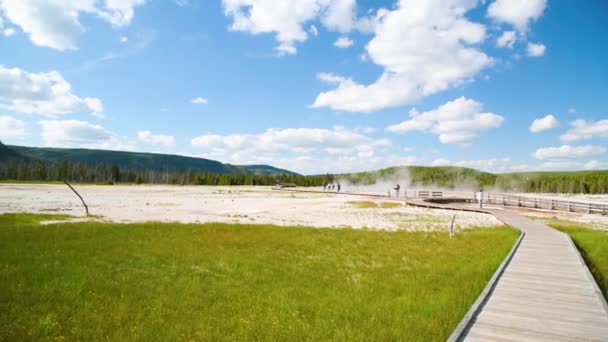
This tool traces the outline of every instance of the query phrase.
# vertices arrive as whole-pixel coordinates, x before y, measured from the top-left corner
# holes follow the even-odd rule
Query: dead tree
[[[82,196],[66,181],[63,182],[78,196],[78,197],[81,201],[85,209],[86,215],[89,216],[90,216],[88,207]]]

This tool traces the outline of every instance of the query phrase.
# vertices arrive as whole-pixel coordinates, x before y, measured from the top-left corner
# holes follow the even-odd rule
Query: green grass
[[[359,208],[365,209],[374,208],[378,208],[378,204],[374,202],[370,201],[350,201],[348,203]]]
[[[570,235],[571,236],[597,282],[603,293],[605,298],[608,298],[608,232],[606,231],[593,229],[587,225],[573,222],[555,220],[551,220],[547,222],[553,227]]]
[[[149,223],[127,225],[90,222],[42,226],[37,223],[57,216],[1,215],[0,223],[0,340],[296,340],[382,340],[437,341],[446,339],[484,287],[517,238],[518,232],[507,228],[477,229],[460,233],[451,241],[446,233],[390,232],[384,231],[217,224],[194,225]]]
[[[400,203],[394,202],[384,202],[378,203],[370,201],[351,201],[347,203],[363,209],[376,208],[390,209],[393,208],[400,207],[404,204]]]
[[[394,202],[382,202],[381,204],[380,202],[380,207],[384,209],[390,209],[400,207],[404,204],[400,203]]]

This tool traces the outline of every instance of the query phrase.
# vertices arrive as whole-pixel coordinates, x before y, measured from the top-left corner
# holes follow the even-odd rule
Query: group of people
[[[333,183],[325,183],[323,186],[323,191],[335,191],[340,192],[341,188],[341,187],[340,183],[335,184]]]

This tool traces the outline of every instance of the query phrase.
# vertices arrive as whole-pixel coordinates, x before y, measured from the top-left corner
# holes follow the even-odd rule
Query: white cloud
[[[529,128],[530,132],[536,133],[539,132],[551,129],[559,126],[559,122],[558,121],[554,116],[549,114],[544,117],[540,118],[534,120]]]
[[[433,110],[421,113],[414,109],[409,112],[409,119],[397,124],[388,127],[387,130],[393,132],[408,132],[413,131],[430,132],[439,136],[440,143],[451,144],[470,145],[476,140],[481,132],[500,127],[504,119],[502,116],[488,112],[482,112],[482,104],[476,101],[461,97],[444,104]]]
[[[527,48],[527,55],[531,57],[540,57],[544,55],[546,50],[546,46],[540,43],[528,43]]]
[[[505,31],[497,40],[497,46],[500,47],[505,47],[512,48],[517,39],[515,31]]]
[[[284,151],[296,153],[305,153],[315,151],[323,151],[341,149],[346,153],[354,151],[368,150],[368,147],[390,145],[389,141],[385,139],[374,140],[363,134],[340,127],[336,127],[332,129],[299,128],[277,129],[269,129],[260,134],[207,135],[202,135],[192,139],[192,145],[196,147],[237,151],[245,149],[254,149],[258,151]]]
[[[524,33],[528,30],[530,22],[537,20],[545,10],[547,4],[547,0],[495,0],[488,8],[488,16],[499,22],[511,24],[521,32]]]
[[[4,139],[9,138],[23,138],[26,134],[26,122],[22,121],[9,116],[0,116],[0,140],[4,141]]]
[[[564,134],[560,136],[560,139],[565,142],[570,142],[584,140],[589,140],[595,138],[608,138],[608,120],[601,120],[594,122],[587,121],[582,119],[578,119],[571,123],[572,128],[570,129]]]
[[[9,37],[13,36],[16,32],[15,29],[11,28],[6,28],[8,29],[4,29],[2,32],[4,36]]]
[[[157,145],[161,145],[166,147],[170,147],[175,146],[176,142],[174,136],[158,134],[153,134],[149,131],[139,131],[138,134],[138,139],[143,142],[148,144]]]
[[[85,31],[79,20],[80,13],[93,14],[107,21],[117,27],[129,25],[134,15],[134,9],[138,6],[144,4],[145,0],[78,0],[60,1],[38,0],[0,0],[0,9],[4,17],[29,35],[30,39],[35,45],[47,47],[63,51],[76,49],[79,36]]]
[[[127,43],[129,40],[127,36],[121,36],[120,38],[120,42],[123,43]]]
[[[367,57],[385,70],[374,83],[367,85],[361,84],[348,77],[340,77],[336,88],[318,95],[312,106],[317,108],[328,107],[337,110],[356,112],[369,112],[410,103],[422,97],[430,95],[468,81],[481,70],[493,63],[492,59],[481,51],[478,46],[485,38],[485,26],[468,20],[465,14],[478,3],[473,0],[455,0],[451,1],[437,0],[422,1],[408,0],[400,0],[394,10],[379,10],[369,26],[376,36],[366,45]]]
[[[82,112],[88,112],[99,113],[103,111],[103,105],[100,99],[88,97],[82,98],[72,93],[71,86],[62,76],[59,72],[55,71],[36,73],[30,73],[18,68],[6,68],[0,64],[0,107],[14,111],[29,114],[38,114],[46,116],[54,116],[62,114]]]
[[[344,33],[350,31],[356,24],[355,11],[356,13],[356,0],[326,0],[324,1],[318,1],[323,7],[323,5],[327,6],[321,15],[321,20],[324,26],[330,30]]]
[[[593,160],[586,162],[583,167],[584,169],[589,170],[607,170],[608,168],[608,162],[600,161],[596,160]]]
[[[103,127],[99,125],[95,125],[84,121],[74,120],[42,120],[38,122],[42,130],[41,137],[45,146],[102,149],[124,150],[133,148],[132,144],[125,141]]]
[[[559,161],[551,161],[545,162],[540,165],[536,169],[552,171],[562,171],[585,170],[604,170],[608,169],[608,162],[605,162],[596,160],[592,160],[584,162],[567,160],[563,160]]]
[[[276,49],[279,54],[296,54],[296,44],[308,40],[308,35],[303,26],[310,21],[320,19],[324,26],[332,31],[347,32],[354,26],[355,10],[356,4],[355,0],[287,0],[279,1],[257,0],[222,0],[224,14],[232,18],[231,30],[245,32],[253,34],[274,33],[278,44]]]
[[[591,157],[603,154],[608,150],[607,148],[602,146],[589,145],[579,146],[563,145],[559,147],[548,147],[539,149],[533,153],[534,158],[541,160],[554,159],[567,159],[584,158]]]
[[[451,161],[447,159],[443,158],[439,158],[437,159],[436,159],[431,162],[431,166],[449,166],[451,165]]]
[[[356,130],[352,130],[341,127],[335,127],[331,129],[305,128],[270,129],[261,133],[255,134],[240,134],[220,135],[212,134],[195,137],[191,142],[193,146],[205,151],[204,157],[241,164],[267,162],[284,167],[291,167],[295,161],[312,160],[319,161],[305,167],[301,166],[296,170],[309,172],[322,171],[329,171],[328,165],[339,167],[340,170],[353,169],[357,166],[364,166],[369,160],[379,158],[391,147],[391,142],[386,139],[374,139]],[[350,160],[349,164],[339,165],[332,160]]]
[[[577,112],[576,108],[570,108],[568,109],[568,113],[569,113],[573,114]]]
[[[309,28],[309,32],[314,36],[318,36],[318,30],[316,26],[315,25],[311,25]]]
[[[338,38],[333,44],[335,47],[340,48],[347,48],[353,45],[354,43],[354,41],[349,38],[345,36]]]
[[[194,104],[208,104],[208,100],[207,98],[197,97],[193,99],[190,102]]]

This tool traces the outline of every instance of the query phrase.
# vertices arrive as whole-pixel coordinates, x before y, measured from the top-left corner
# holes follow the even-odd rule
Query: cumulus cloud
[[[497,43],[496,43],[498,47],[505,47],[512,48],[517,39],[515,31],[506,31],[497,39]]]
[[[493,60],[479,49],[478,45],[485,39],[485,26],[468,20],[465,14],[477,5],[477,1],[467,0],[432,0],[426,1],[400,0],[394,10],[379,10],[369,25],[375,36],[366,46],[366,58],[385,69],[374,83],[366,85],[358,83],[351,78],[341,77],[336,81],[337,87],[318,95],[312,106],[317,108],[328,107],[334,110],[357,112],[369,112],[410,103],[424,96],[430,95],[467,81],[484,68],[492,64]]]
[[[556,159],[571,159],[592,157],[606,153],[608,150],[607,148],[602,146],[589,145],[579,146],[563,145],[559,147],[551,147],[541,148],[533,153],[533,157],[539,160]]]
[[[41,138],[46,146],[59,147],[87,148],[120,150],[131,149],[133,145],[101,126],[78,120],[42,120],[38,122],[41,129]]]
[[[572,128],[570,129],[564,134],[560,136],[560,139],[565,142],[570,142],[584,140],[589,140],[595,138],[608,138],[608,120],[600,120],[595,122],[578,119],[571,123]]]
[[[458,144],[466,146],[472,144],[478,137],[481,132],[488,130],[497,128],[501,126],[504,119],[501,115],[488,112],[482,112],[482,104],[478,102],[464,97],[461,97],[444,104],[433,110],[425,112],[419,112],[415,109],[410,110],[409,115],[410,119],[388,127],[387,131],[403,133],[413,131],[426,132],[430,132],[439,136],[439,142],[446,144]]]
[[[551,129],[559,126],[559,122],[558,121],[554,116],[549,114],[544,117],[540,118],[534,120],[529,128],[530,132],[536,133],[539,132]]]
[[[85,13],[95,15],[105,20],[115,27],[119,27],[129,25],[134,15],[134,11],[136,7],[144,4],[145,0],[105,0],[101,1],[87,0],[53,1],[43,0],[0,0],[0,9],[4,17],[29,35],[30,39],[35,45],[47,47],[62,51],[76,49],[78,38],[85,30],[79,20],[80,13]]]
[[[38,114],[46,116],[53,116],[70,113],[84,112],[99,113],[103,112],[103,105],[100,99],[89,97],[81,98],[73,93],[70,85],[59,72],[55,71],[36,73],[31,73],[18,68],[6,68],[0,64],[0,107],[14,111],[29,114]]]
[[[4,141],[4,139],[9,138],[23,138],[26,134],[26,123],[23,121],[14,118],[10,116],[0,116],[0,139]]]
[[[194,104],[208,104],[208,100],[207,98],[197,97],[195,98],[193,98],[190,102]]]
[[[608,163],[596,160],[592,160],[584,162],[579,161],[565,160],[558,161],[552,161],[544,162],[535,168],[537,169],[551,171],[561,171],[584,170],[604,170],[608,169]]]
[[[496,21],[513,25],[516,28],[521,32],[525,33],[528,29],[531,22],[536,20],[541,16],[545,9],[547,4],[547,0],[495,0],[488,8],[488,16]]]
[[[546,50],[546,46],[540,43],[528,43],[527,46],[526,52],[528,56],[533,57],[540,57],[544,55]]]
[[[330,153],[356,151],[367,151],[370,147],[391,145],[387,139],[374,140],[363,134],[340,127],[335,127],[331,129],[301,128],[275,129],[269,129],[260,134],[204,135],[195,138],[191,140],[192,146],[227,151],[237,151],[245,149],[254,149],[258,151],[284,151],[298,153],[307,153],[315,151],[329,151]]]
[[[223,135],[209,134],[196,137],[190,142],[193,146],[205,151],[204,155],[209,158],[224,160],[235,163],[257,163],[269,160],[275,165],[287,166],[287,161],[302,160],[309,157],[315,160],[339,159],[350,158],[359,160],[359,162],[351,162],[349,167],[359,163],[363,164],[372,158],[378,158],[378,152],[387,149],[392,145],[388,139],[375,139],[359,131],[337,126],[331,129],[307,128],[269,129],[259,134],[237,134]],[[319,170],[320,165],[316,164],[308,166],[310,170],[315,168]],[[276,164],[275,160],[281,160],[283,164]],[[347,166],[343,164],[342,169]]]
[[[311,21],[320,19],[321,22],[327,29],[340,32],[349,32],[354,25],[356,4],[355,0],[288,0],[278,1],[256,0],[222,0],[225,15],[232,19],[231,30],[255,34],[274,33],[278,44],[276,51],[280,54],[293,54],[297,52],[296,44],[306,41],[309,33],[304,29],[304,25]]]
[[[138,139],[143,142],[148,144],[155,145],[159,145],[169,147],[175,146],[176,142],[174,136],[158,134],[154,134],[149,131],[139,131],[138,134]]]
[[[349,38],[345,36],[338,38],[334,43],[333,45],[338,48],[347,48],[353,45],[354,43],[354,41]]]

